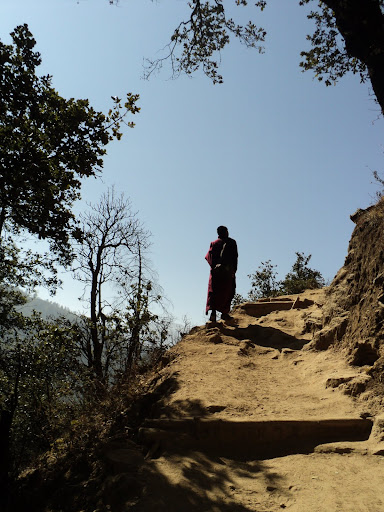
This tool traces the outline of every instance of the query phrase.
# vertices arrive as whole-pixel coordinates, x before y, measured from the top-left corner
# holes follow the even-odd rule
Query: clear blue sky
[[[166,68],[148,82],[141,79],[143,58],[156,56],[159,49],[164,47],[177,23],[188,15],[186,0],[121,0],[118,7],[110,6],[106,0],[1,0],[0,40],[10,42],[9,34],[17,24],[28,23],[43,59],[40,73],[53,75],[54,86],[64,97],[87,98],[96,109],[108,111],[112,94],[122,97],[129,91],[140,94],[141,113],[135,118],[136,128],[126,131],[122,141],[111,144],[106,157],[102,179],[88,181],[83,188],[83,203],[97,200],[107,186],[113,185],[130,198],[141,219],[153,234],[151,258],[167,297],[173,304],[172,312],[177,319],[186,314],[195,325],[205,322],[204,310],[209,269],[204,257],[219,225],[227,225],[239,248],[238,292],[246,295],[250,284],[247,276],[263,261],[271,259],[282,277],[291,269],[297,250],[312,255],[311,266],[320,271],[326,279],[332,279],[343,263],[354,224],[348,219],[351,213],[370,204],[377,188],[372,183],[372,170],[383,170],[383,119],[377,119],[379,111],[369,94],[369,86],[360,84],[358,76],[347,76],[335,87],[326,87],[299,69],[300,51],[308,47],[305,38],[312,25],[306,18],[306,9],[298,6],[298,0],[271,0],[263,13],[255,12],[260,24],[268,29],[265,55],[261,55],[235,42],[222,53],[223,85],[213,85],[202,73],[169,81],[170,70]],[[67,279],[54,300],[75,310],[82,308],[77,301],[81,287]],[[234,7],[234,15],[242,18],[246,10]]]

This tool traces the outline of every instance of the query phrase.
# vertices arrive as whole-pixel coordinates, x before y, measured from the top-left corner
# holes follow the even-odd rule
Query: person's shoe
[[[231,320],[233,317],[228,314],[224,313],[221,314],[221,319],[225,321],[226,320]]]
[[[216,322],[216,311],[212,311],[210,317],[209,316],[209,321],[214,322]]]

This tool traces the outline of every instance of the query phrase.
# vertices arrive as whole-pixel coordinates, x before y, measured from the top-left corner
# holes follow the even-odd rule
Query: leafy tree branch
[[[218,72],[221,56],[221,52],[230,41],[231,34],[238,39],[241,43],[248,47],[257,48],[260,53],[264,51],[263,44],[266,33],[264,29],[256,27],[251,21],[245,26],[239,25],[231,18],[227,18],[222,0],[207,1],[193,0],[187,3],[191,10],[189,19],[180,23],[175,30],[168,45],[164,48],[166,55],[159,59],[153,60],[147,59],[143,78],[149,78],[152,73],[161,69],[165,61],[170,60],[172,71],[172,78],[177,78],[182,73],[189,75],[195,72],[201,67],[204,73],[215,83],[222,83],[223,78]],[[266,2],[257,2],[256,5],[263,9]],[[246,5],[246,1],[237,1],[237,5]]]
[[[8,45],[0,43],[0,236],[3,241],[4,229],[15,232],[25,230],[41,239],[46,239],[61,263],[68,263],[71,257],[69,239],[79,235],[72,209],[73,202],[80,197],[81,179],[98,175],[101,171],[107,144],[115,138],[121,138],[121,124],[135,125],[125,120],[127,114],[135,114],[140,110],[137,106],[138,95],[129,93],[124,104],[119,97],[113,97],[113,106],[107,115],[94,110],[87,100],[63,99],[52,86],[52,76],[38,76],[36,71],[41,62],[40,54],[34,50],[36,42],[26,25],[20,25],[11,34],[14,44]]]

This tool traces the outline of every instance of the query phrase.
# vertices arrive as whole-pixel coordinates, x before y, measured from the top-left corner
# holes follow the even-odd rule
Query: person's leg
[[[212,309],[211,314],[209,320],[213,322],[216,322],[216,310]]]

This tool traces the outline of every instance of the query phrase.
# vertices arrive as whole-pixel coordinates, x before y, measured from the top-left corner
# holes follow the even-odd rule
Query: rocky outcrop
[[[360,209],[350,218],[357,224],[352,235],[344,265],[338,273],[327,291],[327,299],[323,309],[322,329],[314,335],[312,346],[319,350],[324,350],[332,346],[339,348],[344,351],[351,365],[362,367],[367,365],[367,374],[372,377],[366,386],[370,387],[374,386],[379,394],[384,395],[384,386],[382,382],[384,374],[384,221],[384,199],[365,210]],[[359,387],[365,390],[365,385]]]

